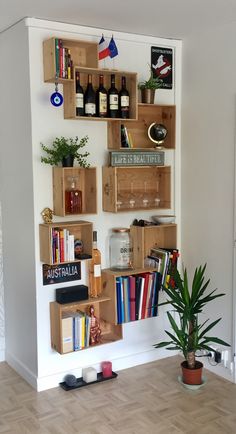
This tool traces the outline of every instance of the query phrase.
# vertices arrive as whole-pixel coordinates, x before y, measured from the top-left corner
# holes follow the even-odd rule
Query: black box
[[[87,300],[88,298],[88,287],[84,285],[77,285],[75,286],[59,288],[56,289],[56,301],[61,304],[69,303],[77,301]]]

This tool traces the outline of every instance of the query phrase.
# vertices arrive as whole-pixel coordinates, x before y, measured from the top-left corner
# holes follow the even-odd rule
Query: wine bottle
[[[124,119],[130,118],[129,117],[129,93],[126,87],[126,77],[124,76],[122,76],[122,85],[121,89],[119,93],[119,101],[120,117]]]
[[[104,77],[103,75],[99,75],[99,86],[96,93],[96,115],[99,117],[107,117],[107,92],[104,86]]]
[[[89,279],[90,293],[90,297],[97,297],[102,294],[101,293],[101,252],[98,250],[97,245],[97,232],[93,230],[93,243],[92,258],[89,263]]]
[[[82,192],[76,188],[76,181],[74,177],[72,177],[71,180],[71,184],[69,188],[65,191],[65,208],[66,214],[80,214],[82,211]]]
[[[108,92],[108,96],[109,112],[109,117],[113,118],[117,118],[119,115],[119,108],[118,99],[119,101],[118,95],[118,91],[115,86],[115,76],[113,73],[111,76],[111,86]]]
[[[87,87],[85,93],[84,99],[85,107],[85,115],[88,116],[96,116],[96,96],[95,92],[93,88],[92,81],[92,76],[90,73],[88,76],[88,82]]]
[[[82,87],[80,84],[80,74],[77,70],[76,73],[76,116],[83,116],[84,114],[84,92]]]

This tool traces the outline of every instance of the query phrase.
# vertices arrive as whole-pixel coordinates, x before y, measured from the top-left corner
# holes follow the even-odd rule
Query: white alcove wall
[[[97,167],[98,205],[98,215],[83,215],[84,219],[94,223],[94,227],[98,232],[98,244],[102,254],[102,267],[109,267],[108,248],[109,229],[116,226],[129,226],[135,218],[149,218],[154,212],[139,212],[122,214],[122,224],[120,215],[102,212],[102,182],[101,169],[108,161],[107,140],[107,122],[63,120],[63,108],[54,108],[49,101],[50,95],[54,90],[54,85],[43,82],[43,57],[42,46],[43,40],[53,36],[89,40],[98,42],[102,33],[109,39],[112,32],[78,26],[33,19],[27,19],[8,31],[12,35],[8,37],[12,44],[15,37],[21,38],[25,48],[29,55],[26,76],[21,78],[30,91],[30,114],[26,122],[29,129],[27,140],[30,140],[30,155],[25,167],[19,168],[15,162],[16,175],[10,182],[8,190],[13,191],[15,178],[21,184],[23,178],[34,192],[26,198],[31,209],[29,217],[32,230],[26,225],[25,229],[29,247],[27,258],[32,278],[27,287],[31,295],[30,301],[22,286],[26,286],[27,276],[22,280],[20,270],[18,276],[13,277],[13,282],[9,282],[6,275],[6,289],[9,293],[7,304],[15,297],[18,306],[27,303],[30,320],[28,325],[35,340],[34,344],[27,348],[27,336],[22,343],[22,350],[28,353],[37,351],[37,367],[28,354],[22,359],[22,353],[15,349],[15,343],[9,344],[6,339],[6,357],[9,363],[35,387],[41,390],[56,386],[66,373],[71,372],[79,377],[83,366],[93,366],[99,369],[100,362],[105,359],[113,360],[113,369],[117,370],[154,360],[171,354],[169,352],[153,349],[152,345],[164,335],[164,329],[167,325],[165,316],[161,310],[159,317],[124,325],[123,329],[124,339],[118,342],[62,356],[51,349],[49,303],[55,299],[55,289],[58,285],[42,286],[42,264],[39,258],[39,231],[38,226],[42,221],[40,213],[45,206],[53,207],[52,198],[52,168],[40,162],[41,151],[40,142],[50,144],[55,137],[60,135],[81,137],[88,134],[89,140],[90,164]],[[158,103],[177,105],[177,150],[166,152],[166,163],[172,166],[172,212],[176,214],[178,224],[180,220],[180,112],[181,42],[113,32],[120,54],[115,60],[115,67],[120,70],[136,71],[140,80],[146,78],[148,73],[148,65],[152,45],[173,48],[175,69],[173,90],[158,92]],[[11,311],[6,319],[7,329],[9,321],[14,327],[17,338],[23,333],[27,334],[26,329],[22,330],[18,319]],[[9,249],[3,259],[9,273],[8,265],[12,260]],[[86,264],[82,263],[82,283],[87,283]],[[21,202],[18,199],[14,217],[19,216],[22,209]],[[6,220],[2,230],[8,240],[10,229]],[[10,143],[15,146],[14,129]],[[20,102],[17,103],[20,118],[22,117]],[[9,86],[13,78],[13,73],[9,72]],[[107,67],[113,67],[113,62],[107,61]],[[68,287],[74,283],[60,284]],[[60,221],[64,219],[56,217],[54,221]],[[29,45],[24,40],[28,36]],[[12,45],[13,50],[19,49],[19,44],[15,49]],[[21,225],[24,220],[20,215]],[[22,254],[21,262],[25,262]],[[34,309],[35,302],[37,317]],[[11,112],[7,116],[9,121]],[[30,262],[28,256],[32,256]],[[17,282],[17,292],[15,287]]]

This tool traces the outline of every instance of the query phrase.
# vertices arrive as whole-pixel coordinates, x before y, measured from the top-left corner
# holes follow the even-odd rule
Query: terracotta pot
[[[73,167],[74,161],[74,156],[70,155],[66,156],[68,157],[63,157],[62,160],[62,167]]]
[[[153,104],[154,104],[155,93],[155,89],[141,89],[141,95],[142,103]]]
[[[193,369],[188,368],[187,361],[183,361],[181,364],[182,370],[182,379],[185,384],[195,385],[199,385],[202,384],[202,373],[203,365],[201,362],[197,361],[196,362],[196,367]]]

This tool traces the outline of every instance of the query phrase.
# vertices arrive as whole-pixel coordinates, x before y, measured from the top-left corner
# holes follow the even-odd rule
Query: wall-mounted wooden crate
[[[74,235],[74,239],[82,240],[83,246],[83,253],[92,256],[92,249],[93,243],[92,239],[93,235],[93,225],[91,222],[83,221],[74,221],[69,222],[58,222],[47,224],[40,224],[39,227],[40,253],[40,261],[46,264],[52,265],[56,262],[53,261],[52,246],[53,242],[52,237],[52,229],[55,228],[63,229],[67,229],[71,235]],[[78,259],[75,260],[78,261]]]
[[[68,338],[64,338],[63,334],[62,319],[65,317],[71,317],[79,311],[88,313],[89,306],[93,305],[95,309],[95,316],[100,320],[101,336],[101,341],[99,344],[93,345],[93,347],[107,343],[110,343],[122,339],[122,326],[109,322],[104,318],[103,313],[109,310],[110,297],[102,296],[96,299],[90,299],[85,301],[65,304],[63,305],[56,302],[50,302],[51,336],[51,345],[54,350],[61,354],[65,354],[73,351],[73,342],[70,342]],[[69,345],[65,345],[66,341],[69,341]],[[83,348],[91,348],[92,346]]]
[[[150,253],[150,249],[154,247],[171,249],[175,249],[177,245],[177,224],[160,224],[162,225],[144,226],[146,227],[135,226],[131,225],[130,232],[132,238],[133,248],[133,265],[136,267],[144,267],[144,260]]]
[[[117,324],[117,303],[116,282],[116,278],[122,276],[138,275],[143,273],[155,271],[155,269],[151,268],[146,268],[142,267],[138,268],[134,268],[130,270],[115,271],[110,269],[102,269],[102,281],[103,295],[110,298],[110,301],[103,305],[100,305],[101,313],[102,317],[107,321],[112,323]]]
[[[96,173],[96,168],[94,167],[85,168],[77,167],[53,167],[53,201],[54,211],[55,215],[61,216],[72,215],[67,213],[65,207],[65,190],[70,189],[71,183],[71,179],[74,178],[76,182],[76,188],[82,192],[82,214],[97,214],[97,196]]]
[[[62,42],[64,47],[70,49],[72,61],[74,66],[79,65],[92,68],[98,68],[98,44],[94,42],[90,42],[81,40],[75,40],[60,38]],[[44,75],[44,82],[55,82],[56,72],[55,44],[55,38],[53,37],[43,42],[43,53]],[[58,82],[63,84],[71,82],[73,86],[74,80],[59,78]]]
[[[88,74],[92,74],[92,83],[95,91],[99,86],[99,76],[101,73],[104,77],[104,87],[108,90],[111,85],[111,74],[115,74],[115,81],[116,87],[119,91],[121,88],[121,77],[124,76],[126,77],[126,86],[130,96],[130,119],[137,119],[137,102],[138,98],[137,89],[137,73],[120,71],[116,70],[111,70],[90,68],[76,67],[74,71],[79,71],[80,75],[80,83],[85,92],[87,86],[88,78]],[[79,119],[96,120],[100,120],[104,121],[109,119],[111,122],[116,121],[109,118],[90,117],[82,116],[76,116],[75,93],[75,82],[64,88],[64,117],[67,119]]]
[[[130,166],[125,167],[103,167],[103,211],[113,212],[155,209],[167,209],[171,208],[171,170],[170,166]]]
[[[124,120],[120,121],[116,120],[112,122],[108,122],[108,149],[113,150],[123,149],[121,150],[131,149],[121,147],[121,124],[123,124],[126,128],[131,137],[134,150],[135,149],[151,149],[156,148],[156,144],[151,141],[148,136],[148,128],[153,122],[163,124],[167,129],[168,133],[164,142],[161,146],[166,149],[175,149],[175,113],[176,109],[174,105],[165,105],[143,104],[138,104],[138,119],[135,121],[128,121]]]

